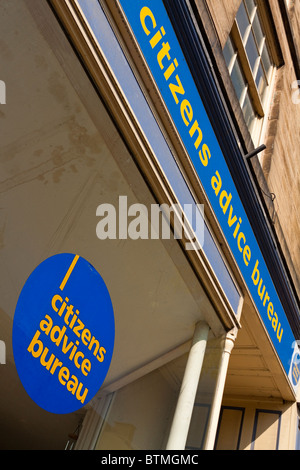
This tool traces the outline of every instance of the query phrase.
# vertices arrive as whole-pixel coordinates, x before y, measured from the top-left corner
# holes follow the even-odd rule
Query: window
[[[225,45],[223,52],[226,63],[248,128],[255,143],[259,142],[262,130],[263,120],[267,110],[270,93],[275,67],[270,52],[267,37],[265,33],[260,11],[255,0],[243,0],[238,11],[231,33]]]

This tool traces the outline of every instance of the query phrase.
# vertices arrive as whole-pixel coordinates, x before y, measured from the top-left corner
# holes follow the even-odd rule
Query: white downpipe
[[[193,340],[185,370],[180,392],[166,448],[168,450],[184,450],[186,443],[188,433],[196,394],[203,362],[206,348],[209,330],[209,326],[204,322],[200,322],[196,325]]]
[[[234,344],[236,337],[235,331],[227,333],[226,337],[219,370],[215,392],[214,396],[207,430],[204,445],[202,450],[213,450],[215,442],[216,435],[219,418],[223,396],[228,367],[230,357]]]

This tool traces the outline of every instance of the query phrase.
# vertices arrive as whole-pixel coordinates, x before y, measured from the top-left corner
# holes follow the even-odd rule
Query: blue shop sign
[[[186,148],[227,240],[262,319],[287,375],[289,375],[296,342],[256,239],[213,129],[189,69],[167,13],[161,0],[137,2],[120,0],[121,5],[170,114]],[[291,381],[295,389],[295,380]]]

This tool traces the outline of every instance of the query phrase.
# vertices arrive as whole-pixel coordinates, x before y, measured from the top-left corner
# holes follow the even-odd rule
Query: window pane
[[[267,77],[268,82],[270,78],[270,74],[272,66],[270,56],[268,52],[267,46],[265,43],[262,53],[262,60],[265,70],[266,75]]]
[[[257,75],[256,79],[256,83],[259,94],[263,101],[264,93],[267,87],[267,84],[261,63],[259,66]]]
[[[254,109],[249,96],[249,93],[247,92],[244,103],[243,108],[243,112],[247,127],[248,127],[250,133],[251,132],[252,132],[254,126],[255,120],[256,115],[255,114]]]
[[[223,53],[226,63],[227,67],[229,68],[231,60],[232,59],[235,52],[232,41],[229,37],[224,48]]]
[[[245,88],[246,84],[241,68],[238,61],[236,61],[231,74],[232,81],[237,95],[240,102],[240,100],[241,96]]]
[[[250,18],[251,20],[255,7],[256,9],[256,5],[254,1],[255,0],[245,0],[245,2],[248,12]]]
[[[260,23],[259,18],[257,13],[256,12],[253,22],[253,28],[254,34],[258,47],[259,51],[261,51],[262,41],[263,43],[264,36]]]
[[[246,47],[246,51],[249,61],[252,71],[253,73],[256,63],[256,62],[259,56],[257,48],[255,42],[254,37],[252,32],[251,31],[247,41]]]
[[[246,31],[250,24],[246,11],[245,7],[243,2],[242,2],[237,14],[236,19],[242,39],[244,40]]]

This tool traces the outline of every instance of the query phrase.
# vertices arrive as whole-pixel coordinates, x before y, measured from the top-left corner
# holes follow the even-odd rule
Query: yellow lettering
[[[63,300],[62,297],[59,295],[54,295],[52,299],[52,300],[51,304],[54,311],[57,312],[60,310],[58,309],[60,308],[56,307],[56,301],[59,300],[62,304]]]
[[[40,323],[40,329],[45,332],[46,335],[48,335],[53,325],[53,323],[52,318],[48,315],[46,315],[44,321],[43,319]]]
[[[222,185],[222,181],[220,175],[218,171],[216,171],[216,175],[212,177],[211,183],[212,187],[214,190],[217,197],[221,189]]]
[[[263,298],[265,291],[265,285],[263,283],[263,279],[261,279],[259,283],[258,290],[258,294],[261,299],[262,301],[263,299]]]
[[[246,245],[243,252],[243,259],[246,266],[250,266],[249,265],[251,258],[251,251],[249,246],[247,245]]]
[[[87,346],[88,344],[91,340],[91,333],[89,329],[84,329],[82,333],[81,339],[82,339],[83,344]]]
[[[175,76],[177,83],[177,85],[170,83],[169,86],[171,92],[176,103],[177,104],[179,103],[179,99],[177,97],[177,93],[183,95],[185,94],[185,91],[181,82],[178,75]]]
[[[267,301],[271,299],[270,298],[268,294],[268,292],[266,292],[265,297],[263,303],[264,307],[265,306]]]
[[[83,375],[87,376],[91,369],[91,361],[90,363],[89,359],[85,358],[82,363],[81,368],[81,372],[82,370]]]
[[[75,394],[75,392],[78,385],[78,380],[76,376],[72,375],[70,380],[68,381],[67,386],[67,390],[71,392],[74,396]]]
[[[36,331],[36,332],[27,350],[31,353],[33,357],[38,358],[42,352],[44,346],[42,341],[38,339],[40,335],[40,331]],[[36,351],[35,347],[37,344],[38,348]]]
[[[196,119],[192,127],[189,132],[190,136],[193,137],[195,132],[197,131],[198,135],[197,139],[194,145],[197,150],[199,146],[202,141],[203,135],[203,134],[198,124],[197,120]]]
[[[208,162],[211,157],[211,155],[209,147],[208,148],[207,144],[203,144],[202,148],[202,152],[200,151],[199,153],[200,159],[204,167],[206,167],[208,164]],[[202,154],[203,151],[203,156]]]
[[[98,354],[97,358],[99,362],[103,362],[104,358],[104,353],[105,355],[106,351],[104,347],[100,347],[99,352],[99,356]]]
[[[220,196],[220,206],[223,210],[224,215],[225,215],[228,209],[230,203],[232,199],[232,195],[230,192],[229,194],[224,190],[223,190]]]
[[[238,238],[238,242],[237,240],[238,247],[240,252],[243,252],[243,247],[241,245],[241,239],[243,239],[244,243],[245,246],[246,240],[245,236],[242,231],[241,233],[240,231]]]
[[[154,16],[152,12],[147,6],[143,7],[140,13],[140,19],[143,29],[147,36],[150,34],[150,30],[146,27],[145,21],[146,23],[146,18],[150,18],[151,20],[153,29],[155,29],[157,24]]]
[[[175,70],[175,67],[178,67],[178,62],[176,58],[174,60],[168,68],[164,73],[164,76],[166,80],[167,82]]]
[[[51,374],[53,375],[57,367],[61,367],[63,365],[62,362],[60,362],[58,358],[56,358],[50,371]]]
[[[95,347],[93,353],[96,357],[96,355],[97,353],[100,345],[98,340],[93,336],[90,343],[88,347],[89,350],[92,350],[93,345],[95,344]]]
[[[181,104],[181,115],[184,122],[187,127],[190,123],[193,117],[193,111],[192,107],[190,103],[187,99],[184,99]]]
[[[40,361],[40,362],[42,366],[46,367],[47,370],[49,370],[51,366],[54,359],[55,359],[55,355],[53,354],[52,353],[50,357],[46,362],[46,357],[49,350],[46,346],[41,356]]]
[[[272,318],[274,312],[274,308],[272,302],[270,302],[268,306],[267,312],[269,320],[270,320],[271,322]]]
[[[74,363],[77,368],[80,368],[81,367],[78,361],[79,356],[80,357],[84,358],[84,354],[80,351],[78,351],[75,355],[74,359]]]
[[[259,281],[260,277],[260,274],[258,268],[259,263],[258,260],[257,260],[251,277],[254,284],[255,285],[257,285]]]
[[[280,330],[281,324],[279,323],[277,331],[277,338],[280,343],[281,341],[283,332],[283,328],[282,327],[280,332]]]
[[[63,385],[67,384],[66,383],[69,379],[70,373],[68,368],[66,367],[62,367],[59,372],[58,374],[58,378],[61,384]]]
[[[83,384],[81,383],[80,383],[76,392],[76,398],[83,404],[85,400],[86,396],[88,392],[88,390],[86,387],[84,393],[80,397],[80,392],[82,388]]]
[[[274,315],[272,321],[272,326],[274,330],[275,331],[276,331],[278,323],[278,317],[276,312],[274,312]]]

